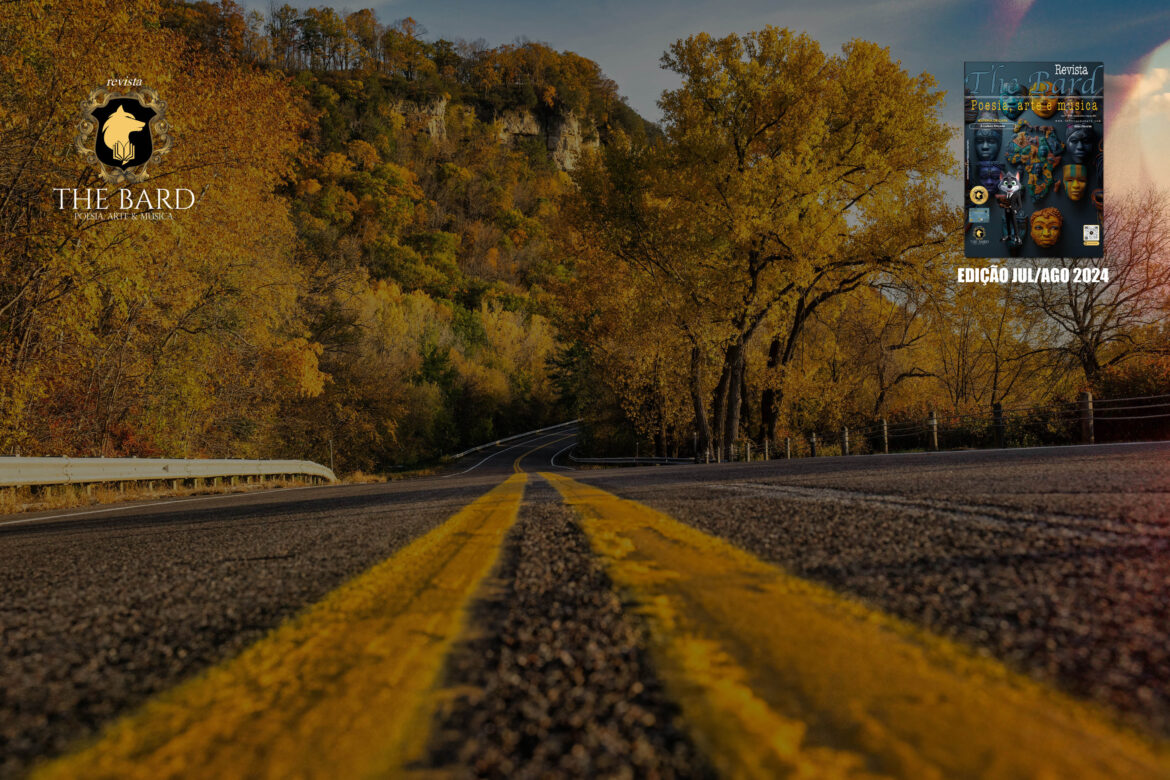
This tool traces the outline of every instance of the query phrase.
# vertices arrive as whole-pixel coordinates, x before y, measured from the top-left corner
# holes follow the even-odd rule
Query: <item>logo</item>
[[[103,88],[94,89],[86,100],[81,101],[81,112],[75,146],[88,163],[96,165],[103,179],[110,185],[137,184],[148,178],[147,168],[151,163],[158,164],[171,147],[170,125],[166,118],[167,105],[152,88],[135,87],[124,93],[110,92]]]
[[[1098,246],[1100,242],[1100,228],[1099,224],[1085,224],[1083,227],[1083,242],[1085,246]]]
[[[976,240],[981,240],[985,237],[986,233],[985,229],[981,226],[974,227],[973,235]]]
[[[986,188],[980,184],[971,189],[969,195],[971,202],[977,205],[981,205],[988,201],[988,192]]]

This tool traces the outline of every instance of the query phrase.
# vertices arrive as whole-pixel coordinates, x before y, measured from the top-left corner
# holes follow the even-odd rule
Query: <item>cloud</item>
[[[1170,123],[1170,68],[1152,67],[1144,73],[1122,74],[1105,77],[1107,104],[1113,106],[1107,118],[1110,124],[1116,128],[1146,120],[1152,117],[1159,117]]]

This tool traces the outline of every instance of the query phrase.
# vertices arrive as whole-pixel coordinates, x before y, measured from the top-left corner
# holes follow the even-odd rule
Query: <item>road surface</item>
[[[383,484],[289,489],[0,518],[0,776],[249,776],[397,774],[436,769],[458,776],[621,775],[703,776],[795,774],[858,776],[1170,776],[1170,445],[1155,444],[808,459],[759,463],[577,471],[566,458],[576,435],[560,430],[470,456],[438,476]]]

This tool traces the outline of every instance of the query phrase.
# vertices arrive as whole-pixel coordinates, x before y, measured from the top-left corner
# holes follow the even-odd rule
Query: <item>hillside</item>
[[[620,134],[641,138],[654,131],[628,107],[594,61],[535,42],[498,47],[427,39],[413,19],[383,26],[368,9],[342,17],[330,9],[278,8],[265,19],[232,3],[141,3],[121,15],[93,2],[90,12],[111,31],[103,49],[83,59],[85,24],[69,20],[51,36],[31,8],[7,47],[6,105],[43,105],[53,133],[43,138],[9,128],[5,141],[37,150],[34,163],[5,173],[23,209],[8,225],[3,251],[14,258],[0,280],[6,408],[0,418],[2,451],[49,455],[290,456],[334,463],[340,471],[390,469],[565,417],[547,370],[558,338],[548,316],[547,279],[558,273],[547,247],[548,223],[582,153]],[[160,225],[97,223],[84,229],[41,207],[37,194],[59,185],[62,160],[83,184],[94,180],[72,149],[70,105],[103,80],[109,61],[117,61],[169,100],[177,145],[160,177],[200,193],[200,205],[182,220]],[[59,85],[56,95],[33,91],[44,84]]]

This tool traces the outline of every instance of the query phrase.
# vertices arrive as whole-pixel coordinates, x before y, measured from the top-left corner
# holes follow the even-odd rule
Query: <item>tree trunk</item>
[[[728,348],[725,359],[725,369],[728,379],[727,384],[721,445],[725,459],[731,459],[735,440],[738,435],[741,416],[741,401],[744,376],[744,346],[742,341],[737,341]]]
[[[761,412],[763,435],[768,441],[774,441],[778,422],[778,412],[781,393],[771,386],[764,388],[761,399]],[[767,366],[769,374],[768,380],[771,379],[770,372],[779,365],[781,350],[781,339],[775,335],[769,347]]]
[[[715,446],[722,453],[727,439],[726,416],[730,384],[731,367],[730,348],[725,354],[720,379],[716,387],[713,409]]]
[[[702,372],[702,355],[698,346],[693,346],[691,352],[690,375],[690,392],[694,413],[697,436],[697,450],[695,454],[698,459],[700,453],[705,453],[711,445],[712,433],[707,415],[705,401],[703,397],[701,384]]]

